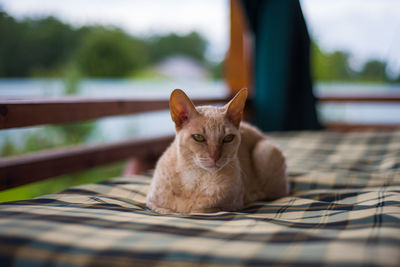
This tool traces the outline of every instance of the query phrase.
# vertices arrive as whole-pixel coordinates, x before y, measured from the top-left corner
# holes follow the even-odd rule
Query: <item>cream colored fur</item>
[[[266,199],[270,200],[285,196],[289,193],[289,186],[286,171],[285,159],[281,151],[272,143],[256,128],[245,122],[240,122],[247,94],[247,90],[240,91],[233,100],[223,107],[204,106],[195,108],[183,91],[176,89],[171,96],[170,102],[171,114],[176,126],[176,137],[157,163],[154,175],[146,201],[148,207],[157,212],[166,214],[171,213],[195,213],[212,212],[222,210],[233,211],[242,209],[249,203],[259,200]],[[199,142],[194,139],[193,134],[198,134],[204,137],[205,141]],[[233,141],[228,142],[222,141],[228,135],[234,135]]]

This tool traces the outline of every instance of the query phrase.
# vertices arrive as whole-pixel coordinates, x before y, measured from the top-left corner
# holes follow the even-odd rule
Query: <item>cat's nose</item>
[[[220,152],[216,149],[215,150],[211,150],[209,154],[210,154],[211,160],[212,158],[215,164],[219,159],[220,157]]]

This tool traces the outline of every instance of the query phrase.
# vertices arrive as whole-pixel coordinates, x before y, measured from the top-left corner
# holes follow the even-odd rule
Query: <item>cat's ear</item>
[[[242,118],[245,104],[248,93],[246,88],[242,88],[235,96],[226,106],[227,106],[227,110],[226,115],[229,120],[237,127],[239,127],[240,122]]]
[[[176,89],[171,93],[169,105],[170,105],[170,111],[172,119],[175,123],[176,127],[179,128],[185,123],[189,121],[195,116],[198,114],[193,104],[186,94],[181,90],[180,89]]]

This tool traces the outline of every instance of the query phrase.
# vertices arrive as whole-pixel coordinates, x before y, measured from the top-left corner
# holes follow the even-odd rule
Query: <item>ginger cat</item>
[[[285,158],[280,150],[273,144],[256,128],[241,121],[247,95],[247,90],[243,89],[227,104],[223,107],[203,106],[196,108],[182,90],[176,88],[172,93],[170,99],[170,112],[176,127],[176,137],[157,163],[154,175],[146,201],[147,206],[154,211],[165,214],[174,213],[194,213],[213,212],[222,210],[231,211],[240,210],[250,203],[262,199],[274,199],[288,195],[289,191],[289,185],[286,170]]]

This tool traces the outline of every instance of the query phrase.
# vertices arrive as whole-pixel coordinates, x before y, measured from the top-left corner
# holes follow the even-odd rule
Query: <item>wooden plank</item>
[[[327,130],[340,131],[366,131],[370,130],[379,131],[396,131],[400,130],[400,125],[392,124],[364,124],[346,123],[342,123],[328,122],[324,124],[324,125]]]
[[[318,97],[318,101],[323,102],[400,102],[400,94],[388,93],[384,93],[380,94],[372,94],[352,95],[348,94],[338,95],[337,94],[331,95],[322,95]]]
[[[167,137],[163,137],[148,139],[136,139],[117,143],[92,146],[84,146],[46,151],[14,157],[0,159],[0,191],[29,183],[60,175],[74,172],[85,169],[104,164],[118,161],[132,157],[139,157],[145,159],[155,159],[163,152],[173,139],[172,135]]]
[[[0,129],[4,129],[37,125],[63,123],[96,119],[108,116],[123,115],[159,110],[168,109],[169,105],[169,101],[165,99],[156,100],[146,99],[90,99],[65,97],[67,98],[50,99],[12,100],[0,99]],[[215,98],[211,99],[195,99],[194,103],[198,105],[226,102],[227,98]]]

